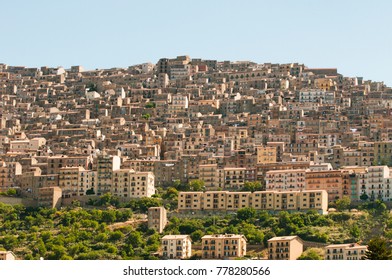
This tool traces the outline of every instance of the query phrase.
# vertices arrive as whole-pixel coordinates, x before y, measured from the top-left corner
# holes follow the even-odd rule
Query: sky
[[[392,86],[392,75],[391,71],[392,59],[392,1],[386,0],[358,1],[344,0],[299,0],[293,1],[265,0],[192,0],[143,1],[121,0],[68,0],[64,1],[42,0],[16,0],[8,1],[2,0],[0,5],[2,24],[0,35],[0,63],[33,67],[47,66],[52,67],[62,66],[68,68],[73,65],[80,65],[89,70],[99,68],[125,67],[146,62],[156,63],[162,57],[173,58],[179,55],[188,55],[192,58],[215,59],[219,61],[228,60],[248,60],[260,63],[288,63],[295,62],[302,63],[311,68],[337,68],[339,73],[352,77],[362,77],[366,80],[384,81],[388,86]]]

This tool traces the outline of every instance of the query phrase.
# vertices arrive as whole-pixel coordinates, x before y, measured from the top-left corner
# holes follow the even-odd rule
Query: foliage
[[[367,252],[365,254],[365,259],[374,260],[391,260],[392,258],[392,251],[390,247],[384,238],[377,237],[369,241]]]
[[[324,259],[323,255],[323,251],[322,249],[310,248],[308,249],[302,253],[300,257],[298,257],[298,260],[322,260]]]
[[[335,204],[338,211],[348,210],[350,207],[351,201],[350,197],[346,196],[344,196],[340,199],[336,200]]]
[[[146,102],[145,108],[155,108],[156,106],[157,105],[153,102],[148,102],[147,104]]]
[[[257,181],[251,182],[248,181],[244,183],[244,187],[240,190],[243,191],[252,192],[256,191],[260,191],[262,190],[262,186],[261,182]]]

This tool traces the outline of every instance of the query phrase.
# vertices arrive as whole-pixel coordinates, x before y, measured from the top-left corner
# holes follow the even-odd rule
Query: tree
[[[363,202],[364,201],[368,200],[369,197],[366,193],[362,193],[364,194],[361,194],[360,198]]]
[[[248,181],[244,183],[244,186],[241,191],[249,191],[251,192],[258,191],[262,190],[262,186],[261,182],[257,181],[251,182],[248,182]]]
[[[392,252],[385,239],[380,237],[377,237],[371,240],[370,239],[367,250],[365,254],[365,259],[372,260],[391,260],[392,258]]]
[[[248,221],[253,220],[256,216],[256,210],[254,208],[246,207],[244,208],[242,208],[237,211],[237,218],[242,221]]]
[[[323,250],[321,249],[313,248],[309,248],[309,249],[303,252],[300,257],[296,258],[299,260],[323,260]]]
[[[189,182],[189,187],[191,191],[204,191],[205,189],[205,185],[203,180],[201,180],[195,179],[197,180],[193,180]]]
[[[341,211],[349,209],[349,208],[351,204],[351,199],[347,196],[343,196],[342,198],[337,200],[336,202],[336,206],[337,210]]]

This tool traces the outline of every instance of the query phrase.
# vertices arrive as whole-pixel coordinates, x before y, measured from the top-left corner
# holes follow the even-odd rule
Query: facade
[[[183,211],[234,211],[246,207],[251,207],[258,210],[279,211],[283,210],[292,212],[314,210],[322,214],[326,214],[328,207],[328,193],[324,190],[306,190],[302,191],[268,191],[242,192],[217,191],[197,192],[180,192],[178,196],[178,210]]]
[[[303,250],[303,241],[297,236],[284,236],[280,237],[275,237],[268,240],[268,260],[295,260],[302,254]]]
[[[16,258],[15,254],[11,251],[0,251],[0,260],[16,260]]]
[[[218,234],[214,235],[206,235],[202,237],[202,259],[232,259],[240,257],[244,257],[246,254],[246,240],[245,236],[237,234]]]
[[[187,259],[191,257],[192,253],[192,243],[189,235],[166,235],[161,238],[162,251],[162,257],[165,259]]]
[[[60,208],[61,204],[62,194],[62,189],[59,187],[44,187],[38,189],[38,207],[59,208]]]
[[[333,244],[326,246],[324,250],[325,252],[325,260],[360,260],[364,259],[366,251],[367,251],[367,246],[365,245],[360,245],[356,243],[353,243],[349,244]]]
[[[266,189],[269,190],[286,191],[291,190],[295,191],[305,189],[305,176],[306,170],[300,169],[294,169],[292,170],[278,170],[270,171],[266,172]]]
[[[167,223],[167,212],[165,208],[163,207],[151,207],[149,208],[148,209],[148,228],[152,228],[156,230],[158,233],[162,233]]]

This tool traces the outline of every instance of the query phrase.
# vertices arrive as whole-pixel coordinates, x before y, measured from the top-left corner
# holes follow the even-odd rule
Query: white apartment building
[[[192,251],[192,244],[191,239],[189,235],[166,235],[161,239],[162,249],[162,256],[163,258],[174,259],[186,259],[191,257]]]
[[[266,190],[275,190],[279,191],[288,190],[301,190],[305,188],[305,177],[306,169],[294,169],[292,170],[274,170],[266,172]]]

